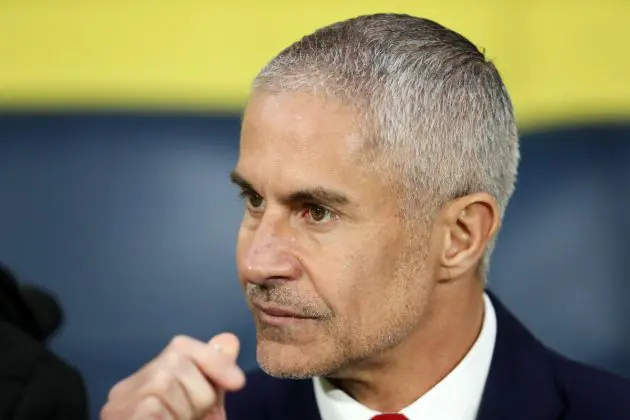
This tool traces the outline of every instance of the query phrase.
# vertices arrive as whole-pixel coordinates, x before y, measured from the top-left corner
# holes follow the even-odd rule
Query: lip
[[[259,314],[259,318],[263,323],[276,326],[288,325],[288,324],[315,319],[315,318],[302,315],[290,309],[277,306],[265,305],[260,305],[262,304],[252,302],[252,304]]]

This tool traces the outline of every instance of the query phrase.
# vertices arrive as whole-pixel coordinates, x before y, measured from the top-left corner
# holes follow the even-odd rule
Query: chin
[[[260,368],[270,376],[281,378],[296,379],[306,379],[318,376],[325,376],[335,370],[336,365],[333,361],[335,357],[331,357],[330,353],[323,351],[323,346],[314,344],[309,345],[281,342],[270,340],[259,336],[257,346],[257,361]]]

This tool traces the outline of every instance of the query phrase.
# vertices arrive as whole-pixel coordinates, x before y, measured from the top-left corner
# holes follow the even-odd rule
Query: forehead
[[[355,110],[334,100],[328,100],[305,93],[292,92],[276,94],[257,93],[253,96],[245,111],[241,135],[240,153],[237,170],[245,176],[257,179],[275,180],[287,183],[291,180],[309,179],[314,182],[327,180],[331,182],[350,181],[361,171],[359,160],[363,139]]]

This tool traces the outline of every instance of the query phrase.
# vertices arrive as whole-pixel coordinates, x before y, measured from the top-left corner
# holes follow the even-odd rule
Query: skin
[[[241,188],[245,210],[238,236],[237,259],[238,275],[257,326],[257,355],[260,366],[273,376],[300,378],[322,375],[369,408],[383,412],[396,412],[413,402],[446,376],[469,350],[479,333],[483,317],[483,284],[477,270],[487,244],[499,227],[499,213],[494,198],[481,192],[448,202],[426,223],[412,226],[402,217],[398,189],[361,162],[362,142],[360,123],[354,110],[336,101],[298,92],[274,94],[256,91],[248,104],[243,123],[239,159],[231,180]],[[232,335],[217,336],[224,350],[218,354],[213,345],[186,338],[114,388],[107,407],[112,418],[125,419],[134,410],[144,415],[142,403],[155,410],[165,407],[174,419],[225,419],[221,396],[244,385],[244,379],[235,364],[239,341]],[[204,389],[198,377],[210,379]],[[198,401],[194,409],[189,408],[192,400]],[[196,373],[197,381],[185,379]]]

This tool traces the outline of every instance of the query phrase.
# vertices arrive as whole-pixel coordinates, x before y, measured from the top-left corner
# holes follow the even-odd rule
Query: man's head
[[[272,375],[289,376],[338,375],[396,346],[421,328],[432,312],[431,301],[440,288],[471,288],[483,281],[495,233],[514,187],[519,156],[517,136],[510,99],[495,67],[465,38],[431,21],[402,15],[372,15],[334,24],[298,41],[275,57],[257,76],[243,122],[240,156],[233,178],[243,191],[246,208],[238,239],[237,260],[240,276],[257,322],[259,364]]]

